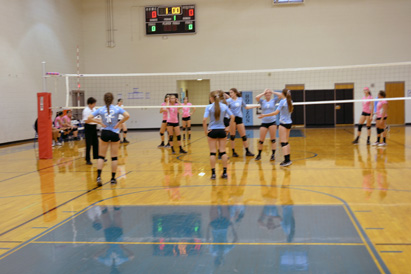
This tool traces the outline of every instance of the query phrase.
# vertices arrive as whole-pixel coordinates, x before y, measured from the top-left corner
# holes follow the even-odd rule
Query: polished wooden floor
[[[103,171],[104,186],[96,188],[96,162],[91,167],[84,163],[84,141],[72,141],[53,149],[53,160],[38,160],[38,150],[30,143],[0,147],[0,161],[2,168],[0,172],[0,274],[3,262],[33,243],[42,244],[38,239],[67,223],[94,206],[132,207],[137,206],[176,208],[185,207],[241,206],[292,205],[296,207],[325,207],[326,214],[309,216],[303,222],[295,216],[295,232],[300,232],[309,226],[334,220],[330,209],[338,205],[345,211],[350,223],[355,229],[378,270],[382,273],[411,273],[411,156],[411,127],[392,127],[388,135],[387,147],[366,146],[364,131],[359,145],[351,145],[355,131],[352,127],[321,129],[301,129],[303,137],[290,137],[292,166],[283,169],[278,164],[283,160],[281,149],[277,149],[275,162],[269,162],[270,152],[267,139],[265,143],[261,161],[256,161],[252,158],[243,156],[240,139],[236,140],[240,158],[231,158],[228,169],[229,179],[210,180],[209,154],[207,140],[200,128],[194,128],[191,140],[182,142],[188,155],[171,154],[170,149],[158,149],[159,132],[130,131],[128,137],[130,144],[121,146],[118,171],[118,184],[112,187],[108,181],[111,175],[110,166],[106,165]],[[253,152],[257,152],[258,130],[250,130],[250,147]],[[268,242],[250,237],[247,241],[238,240],[238,244],[254,243],[264,245]],[[322,240],[311,239],[313,246]],[[221,174],[222,167],[218,165],[216,173]],[[308,265],[304,273],[313,273]],[[62,241],[62,246],[76,240]],[[334,230],[342,225],[335,221]],[[284,244],[293,244],[292,240],[287,239]],[[329,242],[338,244],[338,238]],[[127,267],[126,263],[122,266],[124,273]],[[375,141],[375,129],[371,141]],[[66,267],[73,263],[68,261]]]

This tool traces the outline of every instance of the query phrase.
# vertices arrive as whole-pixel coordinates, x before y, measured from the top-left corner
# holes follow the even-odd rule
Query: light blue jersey
[[[266,101],[266,99],[260,99],[259,102],[261,106],[262,112],[262,114],[267,114],[271,113],[275,111],[277,107],[275,105],[277,101],[277,96],[274,97],[274,98],[269,101]],[[272,123],[276,121],[276,116],[270,116],[266,117],[263,117],[261,121],[263,122],[261,123]]]
[[[228,114],[229,116],[233,114],[228,107],[228,106],[223,103],[219,102],[220,108],[220,117],[217,121],[215,118],[215,114],[214,116],[215,110],[214,103],[213,103],[209,105],[205,108],[204,118],[210,118],[210,120],[208,128],[209,130],[218,129],[225,129],[224,120],[225,115]]]
[[[114,129],[115,125],[118,123],[119,115],[124,113],[126,111],[125,110],[118,106],[112,105],[110,105],[109,110],[110,108],[110,113],[107,112],[107,106],[101,107],[92,113],[92,114],[95,118],[98,114],[102,117],[102,121],[103,123],[106,127],[101,129],[104,130],[109,130],[113,132],[118,133],[120,132],[120,129]]]
[[[287,99],[282,99],[279,103],[279,104],[277,108],[280,112],[280,123],[283,124],[292,124],[291,114],[288,109]]]
[[[227,99],[226,101],[228,105],[234,116],[243,118],[242,107],[246,107],[246,103],[244,102],[243,98],[239,97],[235,100],[234,100],[231,98]]]

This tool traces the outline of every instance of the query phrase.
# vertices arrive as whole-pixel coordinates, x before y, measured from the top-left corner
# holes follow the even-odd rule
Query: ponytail
[[[293,111],[293,107],[291,95],[291,91],[287,89],[283,89],[283,91],[282,92],[287,101],[288,109],[289,113],[292,113]]]
[[[107,108],[107,113],[110,113],[110,106],[112,103],[114,99],[114,97],[112,93],[109,92],[104,95],[104,101]]]

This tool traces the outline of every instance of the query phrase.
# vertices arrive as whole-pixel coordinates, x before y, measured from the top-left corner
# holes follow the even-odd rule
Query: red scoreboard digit
[[[157,35],[180,34],[196,34],[195,24],[196,26],[195,17],[195,5],[174,5],[172,6],[153,6],[145,7],[145,13],[146,35]]]

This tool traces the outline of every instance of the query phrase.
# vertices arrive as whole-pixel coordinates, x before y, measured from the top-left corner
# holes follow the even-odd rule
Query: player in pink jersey
[[[188,153],[182,148],[181,143],[181,135],[180,131],[178,115],[179,111],[180,108],[174,107],[166,107],[168,115],[167,118],[167,128],[169,136],[169,141],[171,149],[173,154],[175,153],[173,145],[173,136],[175,132],[177,139],[179,145],[180,153],[184,153],[182,154]],[[175,95],[170,95],[166,102],[166,106],[177,106],[181,105]]]
[[[188,133],[187,139],[190,140],[191,138],[191,116],[195,111],[195,107],[190,108],[188,107],[182,107],[182,125],[183,135],[183,139],[184,141],[186,136],[187,131]],[[190,106],[192,106],[192,104],[188,102],[188,97],[185,97],[183,100],[183,105]],[[186,133],[183,132],[186,131]]]
[[[366,100],[373,99],[373,98],[370,91],[368,87],[363,88],[364,94],[362,105],[363,106],[362,111],[358,125],[357,137],[356,138],[352,143],[354,144],[358,144],[361,133],[361,130],[363,126],[363,123],[366,121],[368,137],[367,135],[367,145],[370,145],[371,127],[373,111],[373,102],[369,101],[364,101]]]
[[[166,108],[164,107],[165,108],[160,108],[160,113],[164,114],[163,115],[162,122],[160,129],[161,143],[158,147],[159,148],[165,147],[169,147],[169,143],[166,144],[168,145],[164,145],[164,133],[166,132],[167,128],[167,117],[168,113]],[[160,105],[162,106],[166,106],[167,103],[166,103],[169,97],[169,95],[166,95],[164,99],[164,102]]]
[[[386,128],[386,122],[388,115],[388,102],[385,100],[380,100],[382,101],[378,101],[376,113],[376,117],[377,137],[377,141],[372,145],[379,146],[386,146],[386,137],[387,131],[385,130]],[[380,91],[377,98],[381,99],[386,98],[386,94],[385,91]],[[380,142],[381,138],[381,134],[383,136],[383,140],[384,141]]]

